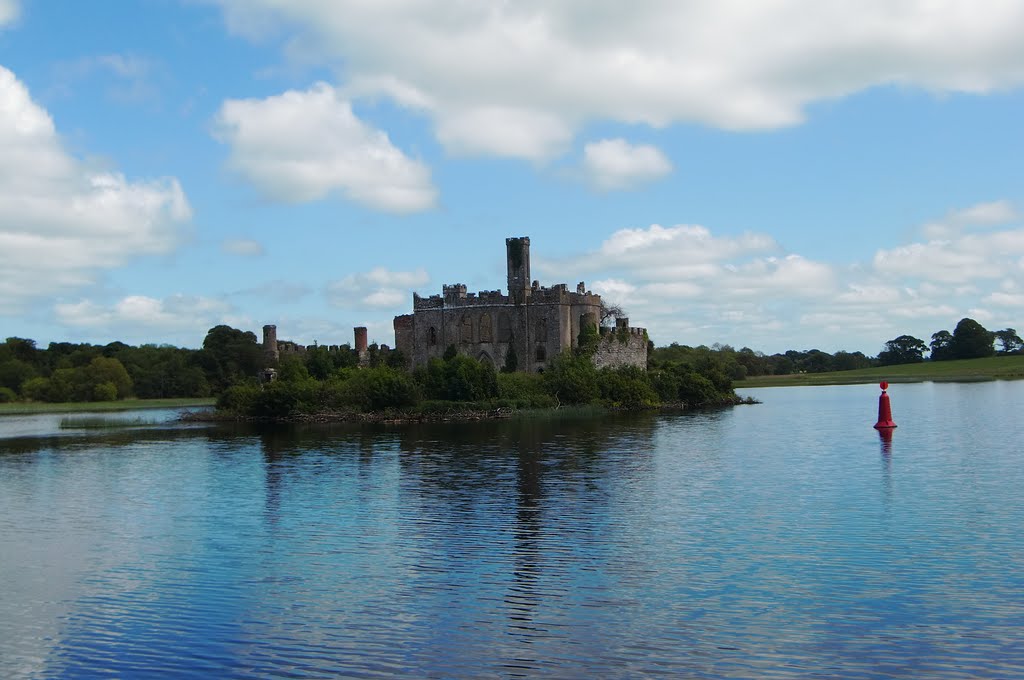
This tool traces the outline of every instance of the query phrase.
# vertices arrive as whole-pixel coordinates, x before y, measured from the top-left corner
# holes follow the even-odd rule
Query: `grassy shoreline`
[[[205,398],[145,399],[129,399],[117,401],[93,402],[52,403],[34,402],[17,402],[0,404],[0,416],[9,415],[26,415],[52,413],[109,412],[143,409],[205,407],[215,405],[215,398]]]
[[[906,364],[836,372],[753,377],[734,382],[734,389],[762,387],[791,386],[837,385],[870,383],[885,380],[893,383],[908,382],[975,382],[979,381],[1024,379],[1024,355],[999,356],[976,359]]]

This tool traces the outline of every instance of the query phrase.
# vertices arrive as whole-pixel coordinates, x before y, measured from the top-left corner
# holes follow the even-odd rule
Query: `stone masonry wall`
[[[645,329],[625,326],[619,326],[614,329],[602,328],[601,336],[593,358],[596,368],[626,366],[635,366],[646,370],[648,351],[648,338]]]

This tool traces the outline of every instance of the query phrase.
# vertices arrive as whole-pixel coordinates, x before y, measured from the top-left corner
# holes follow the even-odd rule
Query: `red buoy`
[[[879,398],[878,411],[878,422],[873,426],[876,430],[896,428],[897,426],[892,419],[890,402],[889,397],[886,391],[888,387],[888,383],[883,380],[880,384],[882,392]]]

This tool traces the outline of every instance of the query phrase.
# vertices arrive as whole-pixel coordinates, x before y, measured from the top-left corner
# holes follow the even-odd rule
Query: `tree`
[[[993,344],[995,337],[994,333],[985,329],[981,324],[971,318],[963,318],[957,325],[953,332],[952,349],[953,356],[958,359],[966,359],[992,356],[995,352]]]
[[[929,349],[922,340],[910,335],[902,335],[886,342],[886,349],[879,353],[878,358],[880,365],[890,365],[923,362],[923,353]]]
[[[255,375],[262,367],[262,351],[254,333],[236,329],[226,325],[218,325],[209,330],[203,342],[203,351],[207,356],[199,362],[207,373],[208,379],[215,391],[221,391],[231,384]]]
[[[602,300],[600,310],[600,326],[612,325],[608,322],[614,319],[627,318],[627,314],[620,305]]]
[[[1007,329],[996,331],[994,335],[1000,341],[1002,349],[999,353],[1006,354],[1014,354],[1019,353],[1024,346],[1024,342],[1013,328],[1007,328]]]
[[[953,336],[946,330],[940,330],[932,335],[930,344],[931,352],[931,359],[935,361],[940,361],[953,359],[952,346]]]

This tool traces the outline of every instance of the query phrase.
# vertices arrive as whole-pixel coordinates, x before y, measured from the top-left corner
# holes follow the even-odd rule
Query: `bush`
[[[604,368],[598,372],[598,380],[602,400],[611,406],[629,408],[649,408],[655,406],[659,403],[658,395],[652,386],[645,371],[635,366],[625,366],[614,368]]]
[[[545,384],[540,374],[518,373],[502,373],[497,376],[498,398],[503,405],[515,408],[549,408],[557,405],[555,399],[545,391]]]
[[[456,355],[444,360],[431,359],[426,368],[417,372],[418,382],[423,386],[423,390],[428,398],[452,401],[482,401],[498,396],[497,375],[493,366],[488,362],[481,362],[464,355]]]
[[[255,408],[255,404],[261,393],[261,386],[250,383],[244,383],[229,387],[218,396],[216,405],[217,409],[241,415],[253,415]]]
[[[706,377],[697,373],[689,372],[680,376],[680,384],[678,394],[679,400],[692,407],[715,403],[722,400],[723,395],[719,393],[712,381]]]
[[[597,371],[589,357],[585,356],[574,356],[567,352],[561,354],[551,363],[549,368],[543,375],[544,389],[560,403],[575,404],[583,404],[592,402],[600,398],[600,390],[597,377]]]
[[[96,401],[113,401],[117,400],[118,392],[117,387],[111,382],[104,382],[94,386],[93,391],[93,399]]]
[[[343,391],[344,401],[350,405],[365,411],[369,411],[414,406],[422,399],[418,384],[407,373],[385,366],[355,370],[344,384]]]
[[[25,381],[22,386],[22,393],[23,397],[31,401],[44,402],[50,402],[61,401],[61,399],[55,398],[55,392],[53,384],[50,379],[42,377],[35,377]]]
[[[0,403],[8,403],[13,402],[17,400],[17,394],[11,389],[7,387],[0,387]]]

